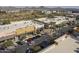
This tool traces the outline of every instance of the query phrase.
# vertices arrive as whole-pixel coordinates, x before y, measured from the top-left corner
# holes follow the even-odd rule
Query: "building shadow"
[[[75,49],[77,50],[73,50],[77,53],[79,53],[79,48]]]

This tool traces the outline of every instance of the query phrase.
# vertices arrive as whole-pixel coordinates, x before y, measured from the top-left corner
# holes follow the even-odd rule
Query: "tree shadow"
[[[79,38],[75,37],[77,36],[71,35],[71,39],[72,38],[75,40],[79,41]]]
[[[79,40],[78,42],[75,43],[79,44]]]
[[[77,53],[79,53],[79,48],[75,49],[77,50],[73,50]]]

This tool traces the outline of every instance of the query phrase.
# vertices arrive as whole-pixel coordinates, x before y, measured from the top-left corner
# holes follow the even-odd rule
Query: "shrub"
[[[7,47],[12,46],[14,45],[12,41],[10,40],[5,42],[4,41],[3,46]]]

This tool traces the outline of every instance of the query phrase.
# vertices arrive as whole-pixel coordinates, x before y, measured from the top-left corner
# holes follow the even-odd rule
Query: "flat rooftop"
[[[13,22],[11,24],[5,25],[0,25],[0,40],[2,40],[4,36],[6,39],[8,35],[8,37],[9,37],[16,34],[17,33],[15,33],[17,29],[27,27],[25,26],[29,27],[32,26],[33,28],[33,26],[37,29],[39,29],[45,26],[43,25],[45,24],[42,24],[32,20],[29,20],[25,21]]]
[[[36,20],[46,23],[50,24],[52,22],[56,22],[56,24],[60,24],[64,22],[68,22],[69,21],[64,18],[66,17],[58,16],[60,17],[50,18],[42,18],[36,19]]]
[[[13,38],[15,36],[15,32],[0,32],[0,41],[7,39]]]
[[[4,31],[2,32],[7,31],[15,31],[16,29],[28,26],[32,26],[32,25],[36,27],[37,28],[44,27],[44,24],[42,24],[35,22],[32,20],[26,20],[28,21],[24,21],[12,22],[11,24],[5,25],[0,25],[0,32]]]

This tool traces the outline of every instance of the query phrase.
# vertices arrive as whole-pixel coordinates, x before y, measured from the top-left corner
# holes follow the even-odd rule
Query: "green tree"
[[[3,43],[4,48],[5,47],[13,46],[14,45],[12,41],[10,40],[9,40]]]
[[[52,14],[48,14],[47,17],[50,18],[54,18],[54,15]]]
[[[1,20],[1,24],[3,25],[8,24],[10,24],[10,20]]]
[[[77,17],[76,15],[76,20],[79,20],[79,14]]]

